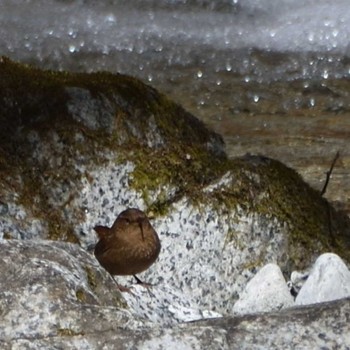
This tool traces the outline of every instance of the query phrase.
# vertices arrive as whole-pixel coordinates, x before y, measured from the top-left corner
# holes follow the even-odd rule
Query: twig
[[[334,167],[336,162],[338,159],[340,155],[339,151],[338,150],[333,160],[329,171],[327,171],[326,176],[326,180],[323,188],[321,192],[321,196],[323,196],[325,194],[330,178]]]

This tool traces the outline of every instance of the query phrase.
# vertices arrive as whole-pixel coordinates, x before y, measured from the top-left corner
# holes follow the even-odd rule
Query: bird
[[[160,254],[161,244],[158,235],[150,223],[148,218],[144,212],[136,208],[128,208],[120,213],[113,224],[111,228],[104,226],[95,226],[94,229],[97,233],[99,238],[94,250],[94,255],[99,262],[112,276],[117,275],[133,275],[138,283],[144,283],[135,275],[148,269],[156,260]]]

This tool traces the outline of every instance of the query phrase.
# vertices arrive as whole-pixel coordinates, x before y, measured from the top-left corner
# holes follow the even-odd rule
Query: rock
[[[1,240],[0,245],[0,273],[2,277],[0,285],[0,347],[5,350],[15,348],[42,349],[46,348],[93,349],[99,348],[118,349],[147,349],[162,348],[201,349],[205,348],[226,349],[252,349],[275,348],[284,349],[307,348],[345,348],[350,342],[350,326],[346,316],[350,313],[350,299],[283,310],[278,312],[236,317],[219,317],[200,321],[169,324],[160,318],[149,321],[138,316],[135,311],[141,314],[149,302],[153,304],[153,312],[159,315],[173,313],[177,315],[178,320],[193,319],[209,316],[204,312],[201,314],[184,305],[182,309],[166,300],[163,304],[164,309],[160,310],[159,301],[167,296],[172,300],[171,292],[177,294],[177,298],[181,299],[180,293],[162,284],[148,288],[137,285],[131,288],[132,294],[125,293],[121,295],[112,279],[98,264],[92,255],[83,250],[76,244],[37,240]],[[129,306],[124,302],[127,298]]]
[[[350,342],[350,324],[348,321],[348,317],[350,310],[350,298],[331,302],[295,308],[285,309],[278,312],[274,312],[256,315],[249,315],[238,317],[227,317],[219,319],[197,322],[194,324],[198,327],[206,327],[209,335],[214,327],[216,339],[225,339],[227,343],[219,348],[224,349],[338,349],[348,349]]]
[[[291,274],[290,281],[287,282],[288,288],[290,289],[291,293],[295,298],[304,284],[308,277],[310,272],[308,268],[307,270],[303,271],[293,271]]]
[[[233,313],[240,314],[259,313],[263,312],[274,311],[293,306],[294,304],[294,300],[288,288],[280,268],[275,264],[270,263],[261,268],[255,276],[250,280],[233,308]]]
[[[0,240],[1,273],[0,306],[2,314],[0,325],[0,337],[2,341],[11,340],[48,338],[52,336],[81,335],[91,330],[102,330],[114,326],[136,328],[142,324],[148,324],[143,320],[139,320],[128,310],[126,302],[118,290],[114,282],[98,264],[94,257],[75,244],[60,242],[33,240]]]
[[[295,300],[296,305],[303,305],[323,302],[350,297],[350,271],[340,257],[332,253],[324,253],[316,261],[312,269],[310,274],[301,289]]]
[[[265,232],[266,222],[256,226],[250,235],[246,235],[247,229],[257,219],[253,216],[244,223],[234,223],[229,215],[224,213],[218,218],[213,210],[208,207],[195,206],[184,199],[173,204],[172,213],[164,217],[154,218],[151,223],[158,233],[161,241],[162,247],[158,261],[147,271],[139,275],[142,280],[157,286],[162,285],[162,290],[158,291],[160,301],[151,296],[146,302],[148,294],[143,292],[143,307],[139,308],[132,297],[126,296],[127,301],[135,305],[135,312],[139,315],[154,321],[159,319],[164,323],[171,323],[188,320],[198,319],[198,315],[211,314],[229,315],[238,295],[254,273],[254,269],[244,265],[248,260],[253,261],[260,255],[265,254],[265,260],[272,259],[283,250],[277,248],[283,246],[282,233],[282,228],[275,240],[270,241],[270,235]],[[227,240],[227,232],[230,228],[236,232],[236,238],[243,246]],[[117,282],[129,286],[133,279],[116,276]],[[251,239],[257,241],[254,253],[250,250]],[[188,308],[188,316],[181,316],[182,310]],[[95,203],[98,207],[103,198],[96,198]],[[86,193],[93,194],[96,190],[90,189]],[[168,310],[169,305],[174,311]]]
[[[87,207],[81,194],[86,184],[99,178],[106,165],[119,169],[126,193],[133,192],[132,187],[136,187],[138,197],[160,191],[154,200],[161,195],[164,202],[164,191],[173,181],[172,176],[183,173],[182,169],[191,168],[193,162],[197,167],[197,174],[187,170],[184,184],[194,184],[219,171],[208,167],[209,162],[214,165],[226,158],[222,137],[206,128],[203,123],[152,88],[131,77],[101,73],[89,75],[48,72],[15,63],[3,57],[0,61],[0,159],[1,201],[7,205],[0,218],[0,226],[6,237],[28,239],[35,238],[64,240],[73,242],[86,241],[88,232],[76,231],[76,222],[90,227],[94,224],[88,221],[100,219],[89,215],[97,206]],[[119,204],[124,207],[133,200],[132,196],[120,198]],[[108,178],[108,184],[102,183],[101,191],[114,184]],[[174,194],[184,189],[172,186]],[[95,179],[90,173],[97,174]]]

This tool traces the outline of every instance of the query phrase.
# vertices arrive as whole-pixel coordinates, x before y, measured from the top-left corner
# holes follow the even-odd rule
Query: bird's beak
[[[139,225],[141,232],[142,239],[144,242],[144,235],[142,221],[139,221]]]

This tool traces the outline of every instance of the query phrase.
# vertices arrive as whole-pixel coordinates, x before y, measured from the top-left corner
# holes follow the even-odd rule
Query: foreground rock
[[[337,212],[318,193],[303,182],[299,175],[279,162],[262,156],[249,156],[232,160],[226,159],[221,136],[207,130],[202,123],[153,89],[130,77],[100,73],[91,75],[45,72],[17,64],[3,58],[0,64],[0,233],[4,250],[13,251],[12,258],[4,261],[7,268],[1,290],[6,301],[3,306],[8,317],[3,320],[3,341],[25,345],[34,340],[43,346],[55,341],[63,342],[77,341],[80,348],[97,348],[117,343],[127,347],[134,341],[145,347],[183,340],[188,346],[199,347],[210,339],[222,347],[231,346],[225,335],[233,325],[206,330],[206,326],[177,326],[182,322],[195,321],[203,318],[232,315],[232,309],[248,282],[263,265],[276,262],[286,276],[293,270],[308,268],[318,254],[330,249],[349,261],[348,219]],[[93,257],[83,251],[97,240],[92,228],[97,224],[110,225],[119,213],[127,207],[138,207],[154,218],[152,223],[160,237],[162,248],[158,261],[139,278],[155,285],[151,291],[133,286],[134,292],[121,298],[113,282],[97,265]],[[16,302],[25,303],[24,314],[11,313]],[[133,279],[117,277],[118,283],[130,285]],[[30,279],[19,274],[28,258],[30,262],[25,270]],[[66,246],[49,240],[60,240],[76,243]],[[43,310],[40,320],[35,316],[39,308]],[[95,273],[91,274],[83,267],[87,264]],[[56,288],[46,286],[53,278]],[[21,291],[26,298],[22,300],[16,291]],[[320,322],[327,323],[320,311]],[[22,330],[19,321],[23,318],[25,326]],[[92,283],[94,274],[100,282]],[[36,277],[36,271],[45,271]],[[120,304],[128,306],[126,312]]]
[[[2,349],[23,348],[35,349],[52,348],[87,349],[97,349],[105,347],[109,349],[165,349],[180,348],[201,349],[205,348],[226,349],[244,349],[277,348],[285,349],[335,347],[342,348],[350,343],[350,327],[347,317],[350,311],[350,299],[345,299],[334,302],[287,310],[275,313],[237,317],[227,317],[169,326],[161,321],[150,322],[137,316],[133,307],[128,307],[123,297],[119,292],[114,281],[103,271],[94,258],[76,245],[62,242],[5,240],[0,242],[0,266],[1,280],[0,301],[2,316],[0,320],[0,345]],[[138,308],[145,309],[150,301],[158,303],[162,292],[172,290],[167,285],[159,285],[148,290],[141,286],[133,288],[134,300],[139,300]],[[191,310],[184,305],[183,310],[191,315]],[[163,304],[171,311],[171,305]],[[156,310],[159,315],[164,311]],[[141,295],[148,294],[148,298]]]
[[[347,349],[350,343],[350,327],[348,316],[350,309],[350,299],[343,299],[337,301],[309,306],[284,310],[277,313],[270,313],[258,315],[253,315],[236,318],[226,318],[197,323],[197,326],[213,327],[219,334],[224,328],[227,344],[226,349],[320,349],[325,348],[332,349],[336,348],[343,349]]]
[[[128,311],[126,303],[112,279],[99,267],[97,262],[91,255],[75,245],[62,242],[2,240],[0,244],[1,270],[1,280],[0,301],[2,313],[0,324],[0,337],[3,343],[14,344],[22,340],[36,340],[53,337],[81,336],[87,333],[101,331],[110,327],[132,328],[134,329],[147,322],[138,320]]]

